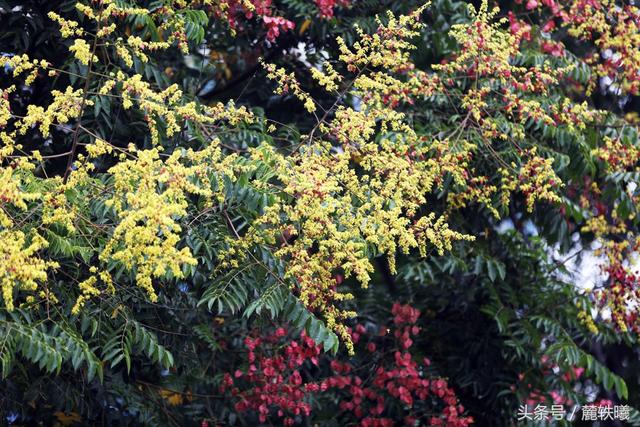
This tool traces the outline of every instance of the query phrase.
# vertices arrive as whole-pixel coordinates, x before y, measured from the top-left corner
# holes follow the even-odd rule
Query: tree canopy
[[[572,424],[569,413],[592,406],[616,408],[631,424],[640,425],[639,333],[640,274],[636,266],[639,241],[640,10],[632,0],[423,1],[323,0],[0,0],[0,422],[18,425],[213,425],[505,426],[519,424],[522,407],[562,407],[563,415],[545,414],[560,425]]]

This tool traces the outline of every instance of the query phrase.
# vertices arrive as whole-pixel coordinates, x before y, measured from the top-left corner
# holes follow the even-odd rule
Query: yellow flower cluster
[[[449,250],[453,241],[474,238],[449,230],[444,217],[436,218],[434,214],[412,220],[418,208],[426,203],[426,194],[432,190],[434,181],[443,172],[436,158],[418,162],[411,158],[409,143],[401,139],[407,135],[399,135],[397,140],[384,140],[380,143],[369,142],[367,136],[361,135],[358,139],[351,142],[357,149],[344,144],[342,153],[333,153],[329,144],[317,142],[309,149],[291,157],[277,157],[277,175],[284,187],[284,192],[293,198],[293,203],[284,203],[266,212],[264,220],[256,223],[254,227],[267,227],[265,241],[273,241],[285,231],[291,236],[297,236],[293,242],[283,244],[274,256],[287,260],[286,277],[292,279],[295,291],[303,303],[312,310],[322,312],[329,327],[336,331],[351,349],[348,333],[341,321],[354,314],[337,308],[334,302],[350,299],[351,295],[338,292],[334,274],[353,276],[366,288],[373,268],[370,258],[372,253],[387,254],[392,271],[395,270],[395,253],[417,248],[425,255],[427,244],[433,245],[439,253]],[[362,175],[356,174],[356,167],[364,171]]]
[[[106,271],[102,271],[95,275],[98,270],[96,267],[91,267],[90,271],[93,275],[78,284],[78,287],[81,293],[78,297],[71,311],[72,315],[77,315],[87,302],[89,300],[93,297],[99,296],[102,292],[96,286],[98,279],[106,286],[106,291],[111,294],[115,293],[115,289],[112,280],[111,275]]]
[[[601,115],[601,112],[592,109],[587,105],[586,101],[580,104],[572,102],[569,99],[565,98],[562,102],[551,106],[551,114],[555,117],[557,122],[566,124],[569,132],[573,132],[577,130],[584,130],[588,123],[594,122],[594,119]]]
[[[135,55],[143,62],[148,62],[148,56],[143,52],[148,51],[154,51],[159,50],[166,49],[171,45],[167,42],[155,42],[151,41],[147,42],[143,41],[140,37],[134,36],[130,36],[127,40],[126,45],[130,47],[134,55]],[[130,68],[133,64],[129,60],[124,60]]]
[[[584,311],[580,311],[577,316],[579,321],[588,328],[591,333],[595,335],[596,333],[597,335],[599,331],[594,321],[592,316],[588,313]]]
[[[73,44],[69,47],[69,51],[74,53],[75,58],[85,65],[86,65],[97,60],[97,58],[92,52],[91,46],[83,39],[75,39]]]
[[[267,64],[261,61],[267,73],[267,78],[276,81],[278,85],[275,91],[277,94],[282,95],[286,94],[290,92],[303,103],[305,108],[308,112],[313,113],[316,109],[315,103],[309,94],[302,90],[293,73],[287,73],[285,69],[278,67],[274,64]]]
[[[591,55],[586,61],[591,63],[595,72],[593,77],[610,77],[615,76],[616,86],[623,94],[629,94],[637,95],[640,91],[640,39],[640,24],[638,20],[640,9],[637,4],[629,3],[620,4],[614,0],[600,0],[594,5],[585,5],[583,1],[558,2],[563,8],[563,26],[569,35],[578,39],[592,41],[601,54]],[[594,78],[589,89],[589,93],[594,88],[597,82]]]
[[[623,234],[627,231],[627,227],[624,224],[624,222],[619,221],[618,222],[614,212],[614,221],[609,221],[606,215],[603,214],[595,215],[587,219],[586,223],[580,230],[585,233],[589,232],[593,233],[597,237],[603,237],[612,234]]]
[[[134,63],[133,60],[133,56],[137,57],[140,61],[144,63],[148,62],[148,55],[144,52],[149,52],[166,49],[172,46],[167,42],[161,42],[143,41],[139,36],[129,36],[125,43],[122,37],[117,38],[114,43],[116,51],[121,60],[129,67],[133,67]]]
[[[188,22],[179,10],[186,7],[186,2],[179,2],[167,3],[160,8],[148,9],[143,7],[129,6],[113,0],[102,0],[98,9],[82,3],[76,3],[76,9],[85,17],[96,23],[97,27],[95,35],[96,39],[103,39],[114,33],[121,23],[116,20],[131,17],[144,16],[154,21],[154,31],[160,41],[143,40],[141,37],[129,34],[126,42],[121,36],[113,41],[106,40],[101,46],[113,46],[120,57],[128,67],[133,67],[133,59],[132,54],[144,62],[149,61],[146,52],[170,48],[175,42],[184,54],[188,53],[188,47],[186,36]],[[51,11],[47,16],[60,25],[61,35],[66,38],[76,36],[82,36],[85,32],[76,21],[63,18]],[[70,49],[78,60],[86,65],[97,58],[91,54],[91,48],[85,39],[76,39]],[[190,6],[205,5],[213,5],[210,0],[195,2],[190,2]],[[243,1],[252,7],[246,10],[253,10],[253,6],[247,1]],[[180,3],[185,3],[181,7]]]
[[[535,202],[542,200],[551,203],[560,203],[561,200],[556,191],[563,185],[561,181],[553,169],[552,165],[554,160],[551,158],[546,159],[541,157],[536,154],[536,146],[524,153],[524,157],[527,158],[526,162],[521,166],[519,174],[519,190],[525,195],[527,210],[532,213]]]
[[[73,119],[80,117],[83,112],[82,105],[88,106],[93,105],[93,101],[85,99],[81,88],[74,90],[72,86],[68,86],[64,93],[56,90],[50,91],[53,99],[46,109],[37,105],[29,105],[27,109],[27,115],[20,121],[16,123],[19,133],[24,135],[31,127],[38,125],[40,131],[44,137],[50,136],[50,127],[56,125],[63,125],[68,123]]]
[[[13,293],[15,289],[32,292],[38,290],[38,283],[47,280],[47,269],[59,267],[56,262],[46,261],[37,256],[38,251],[48,246],[47,240],[34,232],[28,239],[22,231],[2,230],[0,234],[0,260],[0,285],[2,289],[2,297],[7,310],[12,311],[14,307]]]
[[[315,80],[329,92],[334,92],[338,90],[338,84],[341,80],[342,76],[338,74],[329,61],[323,62],[323,67],[327,72],[323,72],[315,67],[311,68],[312,76]]]
[[[5,128],[12,116],[11,111],[9,100],[9,96],[15,89],[15,87],[10,87],[12,88],[0,91],[0,129]]]
[[[510,171],[504,167],[500,169],[501,178],[500,195],[501,199],[501,203],[505,208],[509,208],[511,198],[511,194],[517,190],[518,186],[517,180],[513,179]]]
[[[624,144],[620,137],[615,139],[605,136],[604,139],[604,145],[592,150],[592,155],[602,161],[608,170],[618,171],[622,171],[635,166],[640,158],[640,151],[636,146],[628,144]]]
[[[377,16],[378,30],[372,35],[366,34],[362,29],[356,26],[359,40],[355,42],[351,48],[347,46],[341,36],[336,38],[341,55],[339,59],[345,63],[351,72],[363,71],[366,67],[373,68],[379,68],[394,72],[406,71],[406,67],[413,68],[410,59],[410,51],[416,48],[409,40],[418,35],[418,30],[422,25],[419,21],[420,14],[430,5],[427,3],[408,15],[395,17],[391,11],[387,11],[387,22],[385,26]]]
[[[74,90],[72,86],[68,86],[63,93],[54,89],[51,93],[53,99],[46,109],[41,106],[32,104],[27,106],[27,114],[23,117],[13,115],[10,108],[9,97],[15,90],[15,84],[2,91],[2,98],[0,98],[0,140],[1,144],[0,153],[0,159],[4,158],[13,154],[15,150],[20,150],[23,145],[14,143],[17,136],[26,134],[32,127],[37,126],[44,137],[50,136],[50,127],[56,125],[63,125],[83,114],[81,110],[83,95],[81,90]],[[23,73],[29,73],[24,80],[25,85],[30,85],[38,75],[39,70],[49,68],[49,63],[45,60],[32,60],[26,54],[9,57],[0,55],[0,66],[8,67],[13,70],[13,76],[17,77]],[[92,101],[86,100],[84,105],[93,105]]]
[[[307,308],[324,316],[328,327],[334,330],[344,341],[350,352],[353,348],[344,320],[355,313],[338,308],[339,302],[353,298],[350,294],[339,291],[336,276],[354,277],[366,288],[373,271],[372,257],[379,254],[387,255],[391,269],[395,272],[395,254],[417,249],[425,256],[430,245],[440,254],[452,248],[453,242],[475,238],[449,229],[445,216],[418,214],[427,202],[427,195],[443,182],[444,175],[450,173],[461,183],[465,183],[469,145],[447,141],[427,141],[419,137],[408,124],[404,115],[390,106],[385,96],[391,81],[397,91],[409,90],[413,83],[404,83],[392,74],[409,67],[408,50],[411,46],[405,39],[414,35],[419,25],[417,12],[407,17],[389,17],[389,25],[380,27],[374,36],[362,35],[362,40],[354,44],[353,50],[342,48],[341,61],[356,73],[350,90],[362,100],[358,110],[345,106],[336,108],[333,120],[318,124],[322,137],[310,139],[307,147],[289,156],[283,156],[271,150],[268,155],[272,160],[285,197],[265,212],[229,250],[229,254],[242,254],[255,242],[269,243],[282,242],[274,256],[286,260],[285,275],[290,281],[293,291]],[[298,85],[293,76],[267,64],[270,78],[281,79],[279,91],[292,90],[295,95]],[[332,83],[346,78],[334,71],[329,83],[317,74],[316,79],[328,89]],[[386,72],[365,70],[368,65],[387,68]],[[266,158],[266,147],[252,154],[262,159]],[[338,150],[327,140],[334,140],[340,145]],[[384,135],[376,140],[374,135]]]
[[[233,157],[223,159],[217,144],[213,143],[207,148],[198,152],[177,150],[165,160],[160,160],[160,149],[137,151],[137,159],[122,161],[108,171],[114,176],[114,195],[106,202],[115,208],[119,219],[111,237],[100,256],[101,261],[116,260],[130,270],[135,269],[137,285],[144,290],[152,301],[156,301],[157,297],[153,285],[153,278],[164,278],[169,273],[178,278],[183,277],[182,266],[198,264],[187,247],[178,250],[177,246],[181,238],[181,227],[177,221],[187,213],[189,195],[195,195],[210,199],[221,196],[211,190],[212,185],[209,178],[216,171],[226,171]]]
[[[23,55],[5,56],[0,56],[0,67],[9,68],[12,72],[13,76],[16,77],[25,72],[29,72],[29,75],[25,79],[25,85],[31,85],[37,76],[40,69],[46,69],[49,67],[49,63],[45,60],[30,59],[28,55],[22,54]]]
[[[583,128],[586,122],[593,120],[595,112],[587,108],[586,104],[574,104],[568,99],[562,100],[559,105],[554,104],[548,105],[541,101],[573,66],[558,68],[545,63],[530,67],[513,65],[520,54],[518,34],[513,34],[505,28],[506,18],[498,19],[499,7],[489,11],[488,2],[483,1],[478,10],[469,5],[472,22],[452,26],[451,35],[459,45],[458,54],[446,63],[432,65],[437,74],[426,78],[422,76],[421,81],[432,79],[426,96],[432,95],[434,86],[440,94],[460,89],[460,82],[469,81],[468,87],[464,87],[461,98],[461,106],[467,110],[469,115],[485,140],[497,139],[507,141],[524,139],[526,123],[531,121],[548,126],[566,125],[569,133]]]
[[[69,194],[88,185],[103,185],[89,175],[95,165],[89,160],[118,150],[121,162],[108,172],[114,177],[114,192],[108,203],[115,208],[119,221],[100,256],[102,262],[118,261],[135,273],[137,284],[146,291],[152,301],[156,299],[152,280],[172,276],[182,277],[182,267],[196,262],[187,248],[177,249],[181,235],[180,218],[186,215],[190,197],[199,196],[211,203],[223,199],[220,193],[213,194],[211,188],[223,188],[222,175],[233,176],[233,172],[221,172],[233,164],[235,156],[223,156],[216,143],[201,151],[177,151],[163,159],[160,149],[136,152],[115,147],[83,128],[78,124],[74,132],[85,132],[93,136],[94,144],[79,144],[86,148],[88,158],[75,151],[73,172],[63,179],[59,177],[37,180],[39,192],[30,192],[25,189],[23,177],[33,166],[29,162],[40,163],[44,159],[36,152],[31,156],[24,155],[0,172],[0,223],[5,228],[13,226],[12,210],[26,210],[28,201],[42,201],[33,212],[41,217],[41,226],[62,225],[71,236],[79,230],[86,220],[78,218],[78,206],[70,201]],[[170,6],[151,11],[141,8],[122,6],[112,0],[103,0],[98,8],[78,3],[76,9],[96,25],[94,41],[90,43],[84,38],[87,34],[79,23],[53,13],[48,16],[59,25],[62,36],[74,39],[70,49],[77,61],[85,65],[101,60],[92,53],[94,43],[104,48],[112,47],[145,61],[150,52],[170,47],[174,40],[185,49],[184,17]],[[163,90],[155,89],[139,75],[130,76],[117,69],[109,74],[98,74],[92,70],[84,77],[88,82],[100,76],[99,96],[119,96],[125,109],[136,107],[145,113],[153,143],[158,145],[161,132],[169,138],[177,134],[187,120],[202,127],[213,126],[224,120],[233,126],[243,121],[250,122],[254,118],[246,108],[220,104],[208,106],[186,101],[183,93],[175,84]],[[64,91],[51,91],[52,101],[47,105],[28,105],[25,117],[12,116],[9,98],[15,86],[2,89],[0,101],[0,137],[3,146],[0,152],[3,159],[23,148],[15,140],[36,126],[44,138],[50,136],[52,126],[66,125],[82,118],[84,108],[95,104],[94,94],[69,86]],[[109,37],[118,29],[119,19],[133,15],[148,15],[159,21],[158,36],[167,41],[152,42],[130,33],[125,38]],[[25,84],[32,84],[40,70],[50,68],[45,60],[32,60],[26,55],[0,56],[0,65],[12,71],[15,77],[25,74]],[[114,290],[109,273],[103,272],[81,282],[79,286],[80,295],[72,310],[75,315],[90,298],[101,293],[96,286],[99,279],[110,291]],[[26,259],[24,263],[35,268],[50,265],[36,257],[35,251],[46,246],[38,235],[27,250],[20,252],[14,247],[11,252]],[[31,276],[18,270],[17,276],[4,277],[21,289],[34,290],[35,282],[46,278],[42,273]],[[21,246],[20,232],[5,230],[7,243],[12,239]],[[11,289],[3,282],[3,297],[9,307]],[[210,183],[215,171],[219,171],[220,182]],[[55,295],[46,298],[53,302]]]
[[[176,249],[181,229],[175,219],[185,215],[187,206],[185,188],[194,186],[187,179],[192,172],[179,166],[177,156],[173,155],[166,164],[159,159],[159,150],[139,151],[137,160],[124,161],[113,167],[110,171],[115,177],[115,194],[108,202],[115,207],[120,220],[100,257],[104,261],[111,259],[121,262],[127,269],[136,268],[136,279],[138,286],[145,290],[151,300],[155,302],[157,298],[151,279],[163,277],[170,271],[177,277],[181,277],[182,264],[195,264],[196,260],[192,257],[187,248],[180,250]],[[165,186],[164,190],[158,189]]]
[[[145,113],[145,119],[148,124],[153,145],[158,145],[160,136],[158,126],[159,118],[163,121],[166,135],[169,139],[181,130],[182,122],[186,120],[205,126],[212,125],[226,119],[230,124],[236,124],[242,121],[250,122],[254,116],[244,107],[236,108],[232,102],[226,106],[221,103],[211,106],[200,105],[193,101],[185,103],[183,92],[174,84],[159,92],[152,89],[151,84],[143,80],[142,76],[138,74],[129,77],[119,70],[113,79],[107,80],[99,90],[100,94],[106,94],[115,89],[119,92],[125,109],[131,109],[135,102],[140,110]]]
[[[81,294],[76,301],[71,311],[72,315],[77,315],[88,299],[89,299],[93,296],[97,296],[100,295],[100,290],[95,287],[97,281],[97,277],[91,275],[91,277],[79,283],[78,286],[81,292]]]
[[[516,36],[503,29],[506,19],[495,19],[500,12],[498,7],[488,11],[488,2],[483,1],[478,11],[470,4],[469,9],[472,19],[472,23],[457,24],[453,25],[450,34],[460,45],[459,53],[453,61],[436,65],[434,69],[449,74],[469,71],[468,63],[475,64],[473,71],[480,76],[493,75],[507,67],[511,70],[510,61],[518,52],[518,46]],[[526,68],[518,68],[519,72],[526,72]]]
[[[102,139],[96,138],[93,144],[90,144],[85,147],[87,151],[88,156],[94,158],[92,157],[97,157],[106,154],[111,154],[113,151],[113,147],[109,143]]]
[[[67,38],[75,36],[82,36],[84,32],[79,26],[79,23],[75,21],[63,18],[55,12],[51,11],[47,15],[49,18],[59,24],[61,34],[63,38]]]
[[[452,248],[452,242],[461,240],[474,241],[475,237],[456,232],[450,229],[446,221],[446,218],[442,216],[436,219],[436,214],[432,212],[427,216],[420,218],[413,227],[417,242],[417,247],[419,248],[421,256],[426,257],[428,252],[426,250],[428,242],[435,247],[439,255],[444,255],[445,251],[450,251]]]
[[[468,179],[465,183],[462,191],[454,192],[450,193],[448,198],[451,208],[457,209],[465,207],[469,203],[476,203],[485,206],[494,217],[498,219],[500,218],[500,214],[497,209],[493,206],[492,196],[497,192],[497,187],[488,183],[488,178],[484,176],[475,176]]]
[[[14,207],[23,211],[27,209],[27,202],[37,200],[41,198],[41,193],[29,192],[24,186],[24,178],[22,175],[23,170],[21,168],[5,167],[0,167],[0,226],[7,228],[11,227],[14,222],[7,212],[9,205]]]
[[[63,191],[64,188],[61,184],[61,179],[58,179],[58,185],[61,185],[59,192],[49,191],[43,197],[42,220],[42,224],[46,225],[53,224],[61,224],[71,233],[77,231],[73,221],[77,218],[77,208],[69,204],[66,196]]]

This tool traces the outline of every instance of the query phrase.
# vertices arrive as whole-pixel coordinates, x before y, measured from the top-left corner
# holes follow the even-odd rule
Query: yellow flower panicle
[[[69,203],[66,196],[63,191],[64,186],[60,186],[60,191],[50,191],[45,194],[43,198],[42,219],[42,224],[46,225],[55,224],[60,224],[65,227],[68,232],[72,234],[77,230],[73,222],[77,217],[77,208]]]
[[[565,125],[570,133],[583,128],[585,124],[595,119],[598,114],[583,104],[577,104],[564,97],[559,104],[554,103],[548,104],[541,101],[549,92],[549,88],[556,87],[573,66],[555,67],[548,63],[528,67],[513,65],[520,54],[520,35],[511,33],[505,28],[506,18],[498,19],[499,9],[489,10],[488,2],[484,1],[478,10],[469,5],[472,22],[452,26],[451,34],[461,47],[455,57],[443,64],[436,64],[432,67],[437,73],[430,76],[422,74],[415,77],[428,82],[426,95],[430,96],[434,91],[442,93],[456,88],[461,77],[474,82],[463,93],[462,104],[486,141],[497,140],[524,140],[526,123],[531,121],[547,126]]]
[[[323,73],[320,69],[313,67],[311,68],[312,76],[315,80],[329,92],[336,92],[339,87],[338,85],[342,78],[342,77],[333,67],[328,61],[323,64],[323,68],[327,71]]]
[[[75,36],[82,36],[84,32],[77,21],[67,19],[63,18],[55,12],[51,11],[47,15],[49,18],[59,24],[60,28],[60,32],[63,38],[69,38]]]
[[[614,139],[610,137],[604,136],[604,145],[593,150],[592,151],[592,155],[602,161],[608,170],[617,171],[625,170],[635,166],[640,158],[640,150],[634,145],[623,143],[621,138]]]
[[[74,89],[69,85],[64,92],[54,90],[51,92],[53,99],[46,109],[43,107],[35,105],[29,105],[27,108],[27,115],[20,121],[16,123],[19,134],[23,135],[32,127],[37,125],[44,138],[50,136],[52,126],[68,124],[71,120],[79,118],[83,112],[82,106],[83,102],[83,94],[82,89]],[[93,106],[93,100],[84,100],[84,106]]]
[[[305,108],[308,112],[312,113],[316,110],[316,106],[311,96],[303,90],[301,88],[294,74],[292,73],[287,73],[286,70],[273,64],[267,64],[263,62],[262,63],[267,73],[267,78],[274,80],[279,84],[275,92],[281,96],[290,92],[303,103]]]
[[[27,211],[27,202],[38,200],[43,196],[40,193],[27,191],[24,187],[25,180],[23,174],[23,170],[19,168],[7,167],[0,167],[0,226],[6,228],[11,227],[14,222],[8,213],[8,209],[10,205],[22,211]]]
[[[546,159],[536,155],[536,146],[526,152],[525,155],[528,159],[522,166],[519,173],[519,190],[525,195],[527,211],[532,212],[535,202],[542,200],[551,203],[560,203],[561,200],[556,191],[563,185],[553,169],[552,165],[554,160],[552,158]]]
[[[108,201],[117,210],[120,220],[100,257],[103,261],[114,260],[121,262],[128,269],[136,268],[136,279],[138,286],[144,290],[152,301],[158,300],[151,279],[163,277],[171,271],[175,277],[181,277],[182,263],[195,265],[196,261],[190,254],[187,248],[179,250],[175,247],[180,239],[181,228],[175,219],[185,215],[187,206],[185,189],[188,171],[179,167],[175,156],[172,157],[171,168],[167,167],[159,158],[159,150],[138,151],[138,159],[134,160],[124,161],[112,168],[111,172],[115,177],[115,193],[113,198]],[[158,189],[162,185],[168,185],[164,191]]]
[[[16,77],[24,73],[29,72],[29,73],[25,79],[25,85],[31,85],[35,80],[38,74],[41,69],[47,69],[50,65],[46,60],[42,59],[43,60],[31,59],[26,53],[21,55],[7,56],[0,56],[0,66],[2,67],[9,68],[12,72],[13,76]]]
[[[2,298],[6,309],[10,311],[14,310],[14,300],[13,295],[15,290],[34,292],[38,289],[38,284],[47,280],[47,269],[52,268],[58,268],[58,263],[51,261],[45,261],[37,256],[38,251],[47,247],[48,243],[43,237],[34,233],[28,238],[22,231],[2,230],[0,234],[0,260],[0,286],[2,290]]]
[[[100,295],[100,290],[95,287],[97,280],[96,276],[91,276],[91,277],[83,281],[78,284],[81,294],[72,308],[71,312],[73,315],[77,315],[85,304],[87,300],[94,296]]]
[[[153,279],[162,279],[170,273],[177,278],[183,277],[182,266],[187,265],[196,265],[197,261],[186,246],[178,250],[182,228],[179,223],[179,219],[186,216],[189,205],[188,196],[195,195],[213,201],[220,201],[221,194],[213,192],[210,177],[217,172],[231,174],[228,170],[232,156],[228,159],[222,159],[222,153],[215,141],[207,148],[198,152],[177,150],[164,161],[160,159],[160,149],[136,151],[137,158],[120,162],[109,171],[115,178],[113,197],[106,202],[116,210],[119,220],[111,237],[100,256],[103,261],[116,260],[130,270],[135,269],[137,285],[144,290],[152,301],[156,301],[157,297],[153,285]],[[223,188],[219,183],[214,188]]]
[[[595,54],[585,55],[585,61],[590,65],[593,72],[591,80],[586,90],[589,96],[595,88],[599,78],[612,78],[615,83],[611,86],[612,91],[622,94],[637,95],[640,91],[640,24],[638,18],[640,14],[640,9],[637,4],[629,3],[622,5],[614,0],[601,0],[593,5],[576,0],[556,2],[556,15],[561,17],[559,28],[585,45],[585,41],[592,43]]]
[[[69,47],[69,51],[74,53],[75,58],[83,64],[88,65],[89,63],[97,60],[97,58],[92,52],[92,48],[86,40],[82,39],[75,39],[73,44]]]
[[[443,182],[443,174],[450,173],[464,184],[469,153],[464,143],[454,153],[437,158],[432,153],[445,152],[456,144],[426,140],[418,136],[408,124],[404,114],[395,110],[396,103],[390,102],[388,87],[391,82],[399,92],[410,91],[415,82],[404,82],[394,76],[411,68],[408,53],[412,45],[404,39],[414,36],[419,26],[419,11],[407,17],[396,18],[390,15],[388,24],[380,27],[374,36],[361,35],[362,40],[351,49],[342,46],[341,62],[355,73],[351,91],[362,100],[359,109],[343,106],[338,107],[332,120],[319,125],[323,137],[310,140],[308,147],[287,158],[271,150],[268,155],[275,163],[275,170],[286,197],[268,209],[228,251],[228,255],[243,254],[255,243],[274,244],[285,234],[296,239],[285,239],[274,255],[286,261],[285,277],[289,279],[294,293],[305,306],[323,316],[327,325],[341,337],[350,352],[353,348],[344,320],[356,314],[339,307],[341,302],[352,298],[352,294],[340,292],[335,275],[353,276],[365,288],[373,271],[372,254],[385,254],[395,272],[395,253],[417,249],[424,255],[432,245],[439,254],[451,249],[454,241],[474,239],[470,236],[450,230],[444,216],[436,218],[435,212],[422,217],[417,213],[427,202],[427,195]],[[266,65],[269,77],[279,81],[278,93],[291,92],[305,103],[308,95],[301,92],[294,76],[272,65]],[[335,83],[346,79],[331,67],[327,75],[312,71],[314,78],[328,90],[336,90]],[[387,72],[364,70],[368,66],[387,67]],[[334,140],[341,147],[338,151],[324,138]],[[374,138],[376,134],[388,135],[377,142]],[[265,148],[253,154],[265,157]]]
[[[594,321],[592,316],[588,313],[584,311],[580,311],[578,314],[578,319],[583,325],[587,327],[589,331],[593,334],[598,334],[599,331]]]
[[[227,105],[220,103],[210,106],[200,105],[193,101],[185,102],[183,92],[174,84],[161,91],[153,90],[150,83],[144,81],[142,76],[137,74],[129,77],[119,70],[112,80],[107,80],[100,89],[100,94],[106,94],[117,89],[122,99],[124,109],[130,109],[135,105],[145,113],[145,119],[148,124],[153,145],[158,145],[160,141],[159,126],[158,120],[163,120],[166,137],[170,138],[177,134],[182,128],[184,121],[188,120],[203,126],[210,126],[225,120],[234,125],[240,122],[249,122],[253,121],[253,115],[244,107],[236,107],[232,102]]]

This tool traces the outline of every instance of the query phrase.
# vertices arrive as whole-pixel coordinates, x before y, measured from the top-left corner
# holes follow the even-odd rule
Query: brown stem
[[[74,135],[71,149],[69,155],[63,178],[63,182],[67,182],[69,176],[72,169],[73,163],[78,146],[78,138],[81,126],[82,117],[89,92],[89,87],[91,80],[93,61],[97,47],[98,36],[95,34],[91,54],[88,65],[84,88],[83,89],[83,95],[80,107],[80,113],[74,131]],[[104,6],[104,5],[102,5],[99,14],[101,18]],[[101,23],[101,19],[98,24],[98,27]]]

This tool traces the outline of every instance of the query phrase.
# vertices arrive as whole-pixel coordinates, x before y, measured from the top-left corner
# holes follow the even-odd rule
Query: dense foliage
[[[640,155],[638,100],[640,93],[640,9],[628,0],[411,1],[333,0],[29,0],[0,2],[0,422],[21,425],[412,425],[515,425],[520,405],[628,405],[631,423],[640,424],[639,335],[640,276],[634,264],[638,250]],[[577,271],[595,263],[591,283],[583,284]]]

